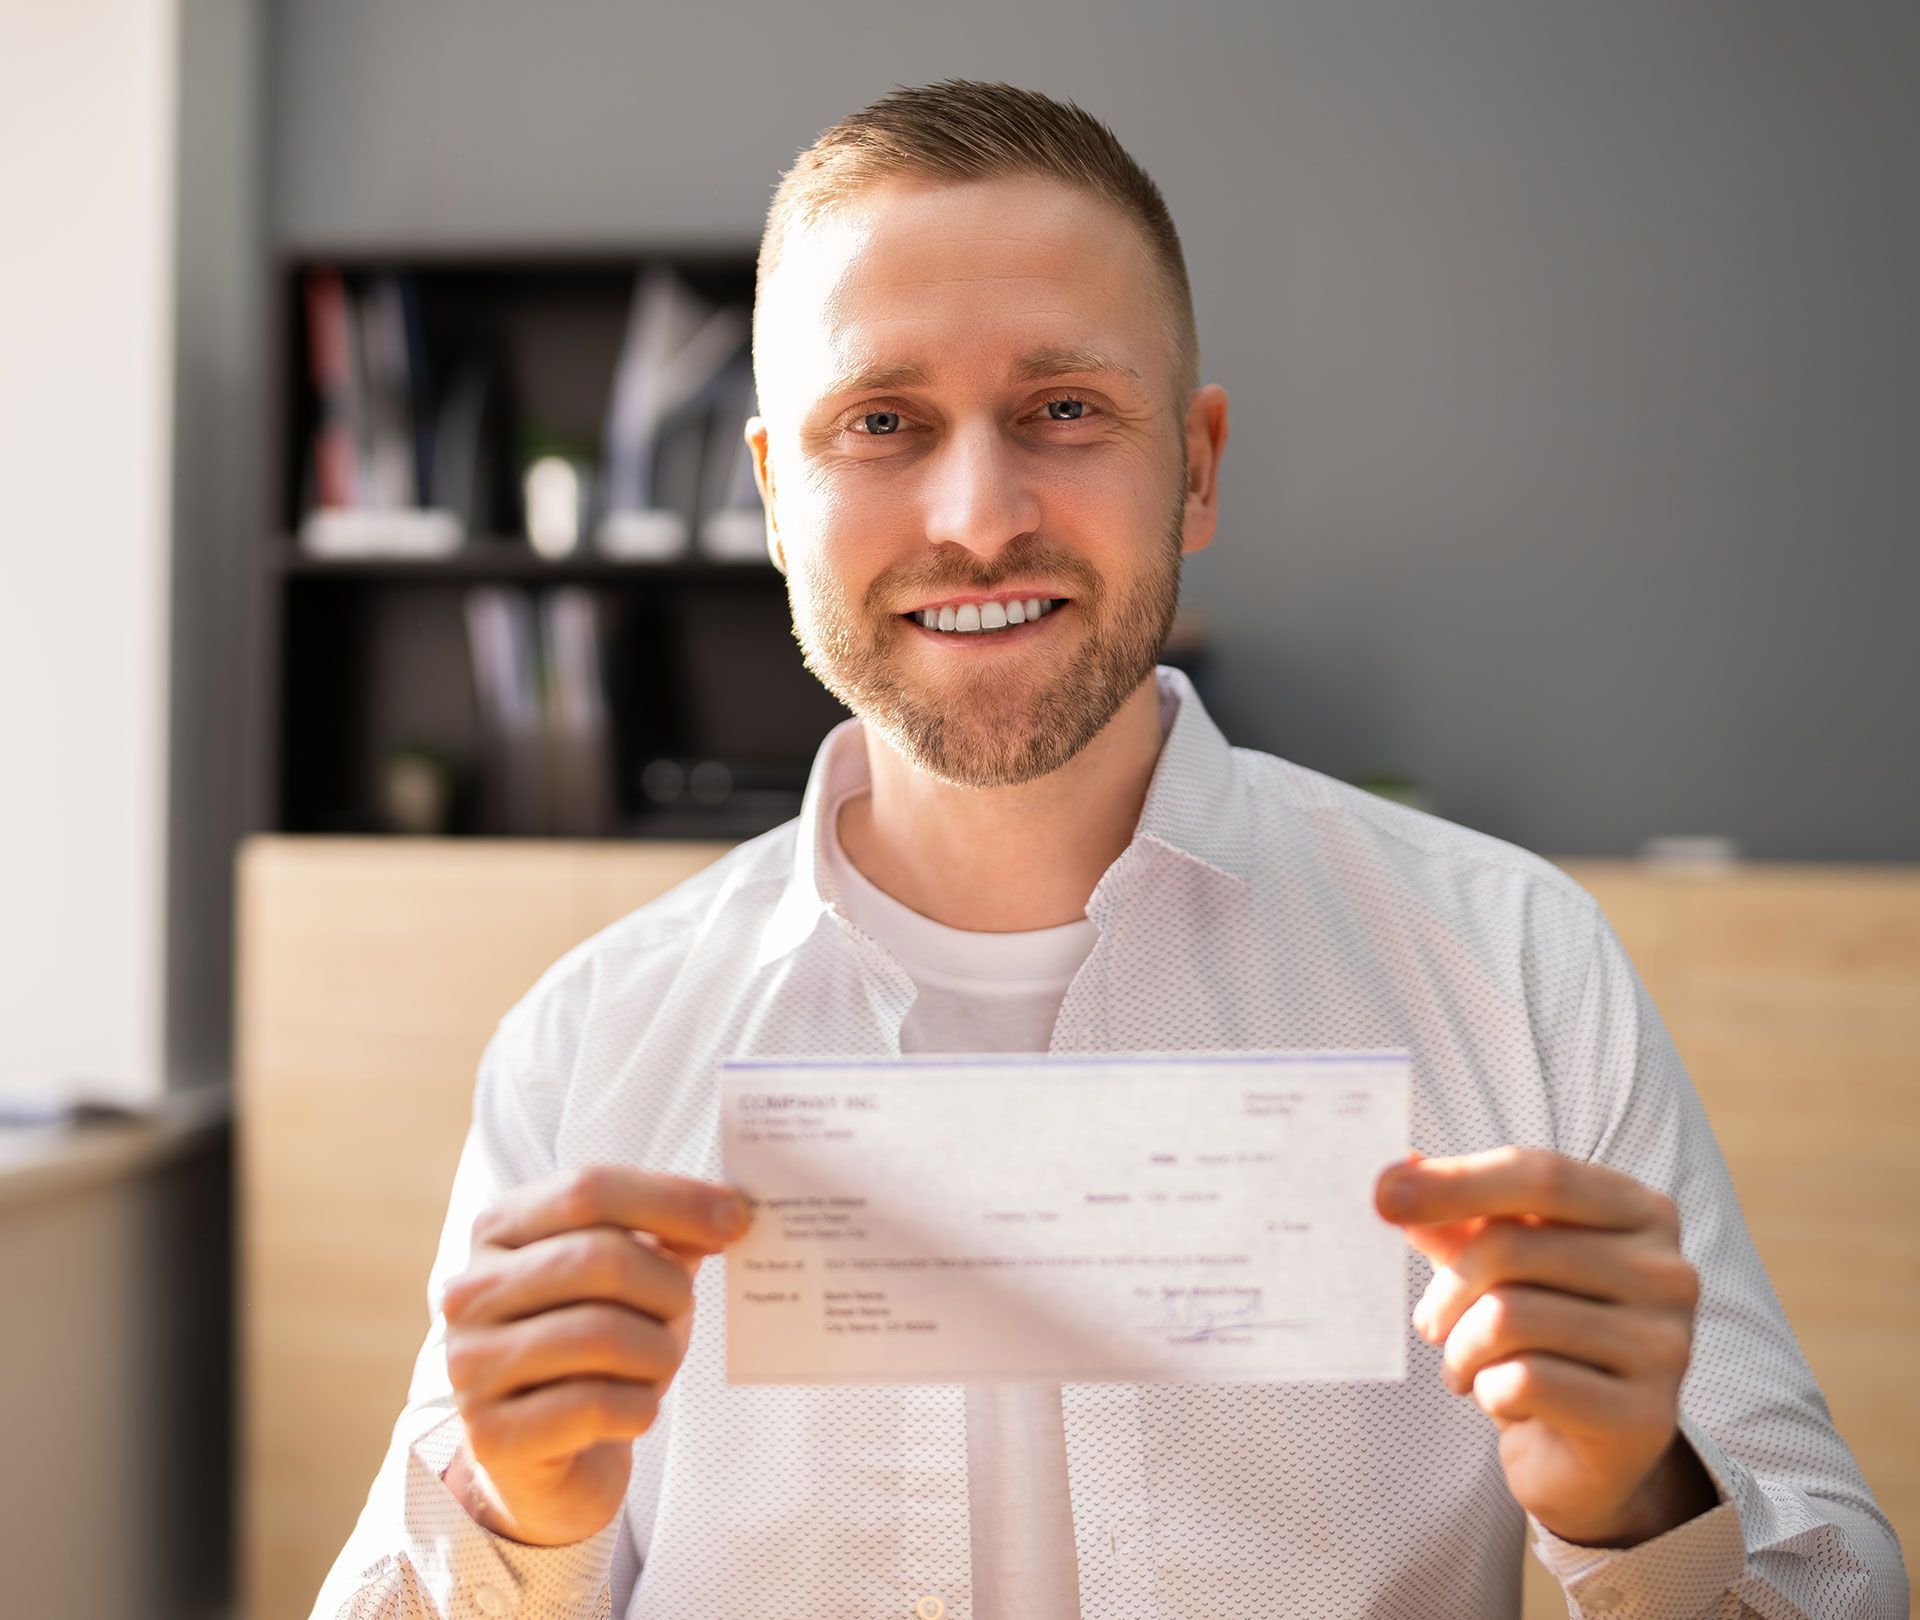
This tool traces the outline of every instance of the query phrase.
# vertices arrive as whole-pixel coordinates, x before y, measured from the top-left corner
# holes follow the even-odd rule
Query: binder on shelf
[[[713,305],[690,290],[670,270],[655,266],[638,277],[607,414],[596,547],[602,554],[626,560],[664,560],[683,555],[689,548],[702,499],[702,479],[718,386],[733,375],[742,361],[749,336],[749,313],[739,305]]]
[[[371,279],[358,303],[356,328],[361,348],[366,421],[361,505],[404,510],[418,505],[426,483],[416,462],[414,346],[408,335],[409,314],[396,277],[385,275]]]
[[[588,591],[570,585],[546,592],[541,601],[540,612],[546,679],[543,702],[549,786],[549,830],[558,835],[603,836],[612,831],[616,820],[610,730],[604,683],[596,600]]]
[[[481,735],[481,759],[478,831],[499,836],[538,835],[547,831],[546,766],[539,689],[538,654],[532,604],[525,592],[505,586],[478,586],[466,593],[465,607]]]
[[[317,417],[311,446],[312,492],[322,506],[334,508],[352,507],[359,502],[359,393],[355,377],[354,341],[344,279],[335,271],[315,271],[306,277],[303,288],[308,340],[308,367],[316,399]]]
[[[752,454],[744,434],[756,403],[750,356],[743,352],[715,379],[709,395],[698,502],[698,542],[701,555],[716,561],[769,563],[764,515],[754,476]]]
[[[458,366],[434,417],[429,487],[433,506],[455,513],[467,535],[488,534],[500,525],[492,501],[492,454],[501,434],[501,418],[505,408],[497,370],[484,359],[469,358]]]
[[[481,586],[469,590],[465,605],[482,742],[478,831],[503,836],[602,836],[612,831],[617,821],[611,727],[606,692],[598,606],[592,594],[581,586],[558,586],[539,595],[509,586]]]

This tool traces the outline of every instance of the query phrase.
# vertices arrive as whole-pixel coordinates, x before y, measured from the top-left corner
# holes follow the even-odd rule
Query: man
[[[754,330],[761,417],[749,426],[769,532],[810,669],[857,714],[822,744],[800,815],[569,953],[501,1022],[487,1050],[430,1295],[438,1309],[384,1468],[315,1614],[746,1617],[1511,1616],[1526,1532],[1581,1614],[1889,1616],[1906,1613],[1900,1551],[1830,1420],[1750,1244],[1710,1130],[1657,1016],[1592,899],[1539,858],[1268,756],[1228,747],[1183,676],[1155,665],[1175,609],[1181,557],[1214,536],[1228,400],[1197,381],[1193,312],[1177,237],[1156,189],[1102,126],[1075,108],[1008,87],[955,82],[891,95],[827,132],[783,180],[764,236]],[[1418,1162],[1383,1173],[1376,1201],[1411,1241],[1409,1377],[1402,1383],[728,1388],[716,1254],[749,1218],[717,1180],[716,1063],[734,1054],[1250,1049],[1409,1047]]]

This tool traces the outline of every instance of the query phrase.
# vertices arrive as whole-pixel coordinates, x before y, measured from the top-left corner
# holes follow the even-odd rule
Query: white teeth
[[[913,615],[927,628],[946,632],[981,633],[1030,622],[1052,611],[1055,603],[1050,599],[1030,598],[1000,603],[949,605],[936,609],[924,609]]]

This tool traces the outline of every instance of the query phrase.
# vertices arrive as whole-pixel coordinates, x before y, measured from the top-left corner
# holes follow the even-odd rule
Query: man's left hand
[[[1689,1362],[1699,1277],[1681,1251],[1678,1211],[1670,1198],[1613,1169],[1538,1149],[1511,1146],[1452,1158],[1422,1159],[1385,1170],[1376,1184],[1376,1205],[1435,1265],[1435,1275],[1413,1315],[1415,1331],[1444,1347],[1443,1375],[1451,1392],[1470,1396],[1498,1425],[1501,1460],[1512,1495],[1547,1529],[1569,1542],[1608,1547],[1634,1546],[1715,1506],[1716,1488],[1678,1428],[1678,1391]]]

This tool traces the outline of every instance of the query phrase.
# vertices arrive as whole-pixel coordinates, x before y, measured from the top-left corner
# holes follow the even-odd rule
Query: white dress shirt
[[[954,929],[915,912],[868,880],[847,856],[838,838],[839,809],[864,787],[833,801],[824,820],[829,869],[850,921],[892,955],[911,977],[917,993],[899,1032],[902,1052],[1046,1052],[1066,990],[1098,939],[1098,927],[1087,917],[1039,930],[993,933]],[[1062,1389],[1056,1382],[971,1383],[964,1388],[972,1620],[1081,1620]],[[1171,722],[1171,698],[1163,693],[1161,731]]]
[[[1441,1350],[1409,1329],[1404,1382],[1067,1384],[1062,1405],[1084,1620],[1268,1620],[1277,1615],[1503,1619],[1519,1612],[1519,1560],[1528,1534],[1579,1615],[1654,1620],[1763,1616],[1904,1617],[1907,1586],[1897,1542],[1833,1424],[1747,1234],[1721,1155],[1666,1031],[1594,900],[1547,860],[1277,758],[1228,745],[1179,671],[1157,676],[1173,716],[1132,841],[1099,880],[1086,909],[1099,938],[1067,988],[1049,1044],[1053,1052],[1356,1047],[1412,1051],[1412,1145],[1432,1156],[1526,1143],[1613,1166],[1674,1197],[1702,1288],[1680,1425],[1717,1486],[1719,1506],[1638,1548],[1612,1552],[1565,1544],[1528,1519],[1505,1488],[1492,1421],[1441,1381]],[[972,1620],[966,1409],[961,1386],[730,1387],[724,1382],[723,1261],[701,1265],[690,1348],[650,1430],[637,1441],[625,1507],[599,1535],[564,1548],[519,1547],[473,1525],[438,1477],[461,1440],[446,1371],[441,1291],[467,1263],[472,1219],[507,1190],[565,1166],[610,1162],[719,1179],[715,1065],[731,1054],[893,1055],[917,990],[899,961],[848,918],[824,844],[825,807],[866,781],[864,737],[851,719],[823,741],[798,816],[569,951],[501,1020],[479,1065],[472,1120],[428,1288],[431,1325],[371,1496],[316,1603],[318,1620],[625,1617],[629,1620]],[[1409,1314],[1433,1273],[1410,1249],[1404,1302]]]

